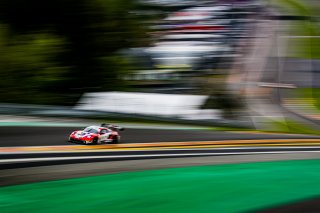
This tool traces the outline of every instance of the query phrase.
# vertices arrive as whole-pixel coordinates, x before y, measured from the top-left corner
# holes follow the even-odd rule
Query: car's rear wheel
[[[120,139],[119,136],[115,136],[112,141],[113,144],[115,144],[119,143]]]

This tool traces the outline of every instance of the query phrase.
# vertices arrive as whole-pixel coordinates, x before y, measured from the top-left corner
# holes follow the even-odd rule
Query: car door
[[[106,141],[108,138],[109,134],[107,133],[109,133],[107,129],[104,129],[100,130],[100,134],[99,132],[100,137],[100,141]]]

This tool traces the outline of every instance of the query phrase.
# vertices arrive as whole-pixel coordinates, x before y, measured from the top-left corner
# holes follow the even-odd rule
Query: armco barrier
[[[169,122],[181,124],[187,124],[207,126],[231,127],[240,128],[253,128],[252,123],[246,120],[236,120],[214,119],[198,119],[200,120],[183,119],[175,117],[154,116],[146,115],[142,115],[122,113],[108,112],[97,111],[91,110],[81,110],[73,109],[72,107],[60,106],[35,105],[19,104],[6,104],[2,103],[4,104],[0,104],[0,114],[7,115],[33,116],[44,117],[51,117],[74,118],[103,119],[118,120],[135,120],[144,121],[142,120],[150,121]]]

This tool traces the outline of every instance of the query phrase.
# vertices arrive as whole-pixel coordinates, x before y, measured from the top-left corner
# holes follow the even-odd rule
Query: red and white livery
[[[112,143],[119,143],[120,141],[120,136],[119,131],[121,131],[124,129],[121,127],[109,124],[103,124],[100,126],[91,126],[84,128],[86,129],[74,131],[70,134],[68,142],[76,143],[89,144],[93,144]]]

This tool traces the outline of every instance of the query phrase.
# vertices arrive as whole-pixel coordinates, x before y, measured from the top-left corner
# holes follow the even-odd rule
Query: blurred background
[[[316,0],[187,0],[182,1],[170,0],[36,0],[1,0],[0,5],[0,114],[84,116],[91,112],[122,115],[150,116],[160,118],[189,120],[203,122],[238,123],[244,126],[259,129],[293,132],[297,129],[308,132],[318,128],[320,63],[319,11],[320,5]]]

